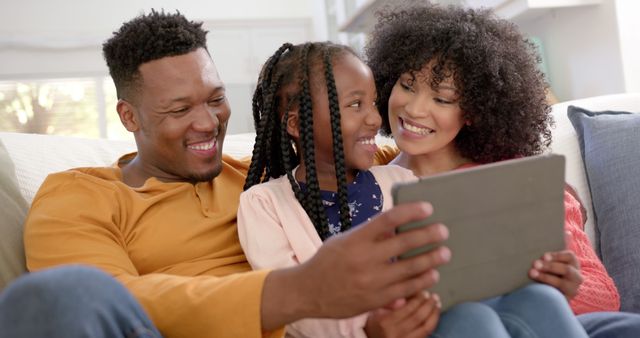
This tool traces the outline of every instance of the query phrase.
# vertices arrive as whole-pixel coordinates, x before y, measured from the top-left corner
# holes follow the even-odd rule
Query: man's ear
[[[299,129],[299,114],[297,110],[293,110],[295,111],[289,111],[287,117],[286,125],[288,134],[295,140],[297,141],[298,140],[300,136]]]
[[[116,106],[117,111],[122,124],[130,132],[137,132],[140,128],[140,124],[135,109],[132,104],[125,100],[119,99]]]

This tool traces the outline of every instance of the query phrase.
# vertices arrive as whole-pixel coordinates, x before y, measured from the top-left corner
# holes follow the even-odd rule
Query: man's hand
[[[365,330],[368,338],[422,338],[431,334],[437,326],[439,318],[441,304],[437,295],[431,295],[424,292],[420,292],[407,300],[402,299],[394,302],[384,308],[371,312],[366,323]]]
[[[370,221],[325,241],[314,257],[298,266],[292,268],[273,271],[267,277],[264,283],[261,309],[263,330],[270,330],[303,318],[345,318],[383,307],[397,299],[409,297],[433,285],[438,281],[439,276],[435,268],[449,261],[451,254],[448,248],[442,246],[434,250],[406,259],[392,261],[394,257],[413,249],[429,244],[440,243],[448,237],[448,230],[444,225],[436,224],[393,235],[399,225],[426,218],[434,211],[429,203],[412,203],[397,206],[386,212],[380,214]]]
[[[532,279],[552,286],[560,290],[565,296],[570,301],[577,293],[579,287],[583,280],[580,271],[579,261],[573,252],[569,250],[564,251],[545,253],[542,258],[534,261],[530,270],[529,275]]]

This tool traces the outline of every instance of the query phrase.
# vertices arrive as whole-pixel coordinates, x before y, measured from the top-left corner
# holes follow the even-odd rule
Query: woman
[[[401,152],[389,151],[378,160],[388,162],[410,169],[420,177],[518,157],[541,154],[551,142],[550,124],[552,120],[546,98],[546,82],[538,67],[539,60],[534,47],[510,22],[496,18],[491,11],[427,5],[415,5],[381,13],[366,50],[368,64],[373,71],[379,94],[378,108],[383,120],[382,132],[392,136]],[[529,275],[533,280],[556,287],[567,298],[575,314],[596,313],[578,317],[592,338],[599,335],[634,336],[640,331],[640,316],[616,312],[620,305],[617,289],[595,253],[584,231],[580,204],[568,189],[565,193],[565,226],[570,238],[568,250],[548,253],[533,263]]]

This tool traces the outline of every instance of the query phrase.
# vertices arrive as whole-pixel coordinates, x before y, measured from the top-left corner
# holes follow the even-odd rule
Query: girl
[[[389,162],[410,169],[419,177],[475,165],[542,153],[550,143],[550,108],[546,101],[546,83],[537,66],[538,58],[534,46],[521,35],[513,24],[496,18],[490,11],[426,5],[416,5],[382,13],[366,48],[368,63],[373,70],[380,97],[378,107],[383,119],[383,132],[392,135],[401,153],[388,152],[380,162]],[[598,311],[618,311],[619,299],[616,287],[593,250],[584,231],[580,205],[568,189],[565,194],[566,230],[570,235],[569,250],[547,254],[534,262],[530,272],[531,279],[556,287],[567,298],[575,314]],[[639,324],[630,316],[615,313],[599,315],[602,319],[615,317],[627,327],[608,333],[617,337],[629,330],[639,332]],[[593,325],[593,315],[579,318],[591,334],[601,329]],[[487,302],[491,307],[497,303],[496,299]]]
[[[415,179],[411,172],[395,166],[371,167],[376,149],[374,139],[382,120],[375,107],[376,92],[371,71],[349,48],[329,43],[310,43],[295,46],[286,43],[267,62],[261,72],[253,103],[257,135],[251,165],[238,212],[238,234],[248,260],[254,269],[292,266],[309,259],[326,239],[361,223],[390,205],[390,184]],[[299,337],[375,337],[379,336],[424,337],[438,325],[435,335],[450,337],[484,336],[491,337],[509,337],[507,330],[494,312],[472,303],[455,306],[440,318],[436,297],[420,294],[408,300],[399,300],[387,314],[364,315],[341,321],[322,319],[303,320],[287,327],[288,335]],[[526,287],[509,299],[516,299],[523,296],[536,298],[538,303],[530,306],[530,311],[544,313],[550,318],[543,324],[555,326],[554,333],[567,337],[580,337],[584,332],[560,297],[540,287]],[[513,333],[525,333],[529,327],[513,327]]]
[[[375,107],[376,92],[371,71],[348,47],[327,43],[311,43],[302,45],[285,44],[267,62],[263,68],[255,94],[253,104],[257,135],[251,164],[245,186],[246,192],[242,194],[238,214],[238,232],[247,258],[254,269],[292,266],[310,258],[325,239],[369,219],[375,214],[389,206],[384,200],[390,200],[389,192],[391,182],[415,179],[410,171],[396,166],[382,167],[369,171],[377,148],[374,140],[382,121]],[[363,328],[367,316],[339,322],[330,320],[304,320],[289,326],[286,332],[293,336],[364,336]],[[417,295],[414,301],[427,310],[434,310],[437,301]],[[248,189],[264,180],[269,182]]]

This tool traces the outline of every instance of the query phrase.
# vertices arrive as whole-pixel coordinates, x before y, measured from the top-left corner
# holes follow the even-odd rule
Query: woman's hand
[[[406,300],[404,299],[397,300],[384,308],[373,311],[369,314],[365,328],[366,333],[368,338],[376,338],[380,337],[389,338],[398,337],[415,338],[424,338],[433,332],[437,326],[440,314],[441,304],[438,295],[421,292]]]
[[[534,280],[553,286],[562,292],[568,300],[571,300],[577,293],[579,287],[583,280],[580,270],[579,262],[573,251],[566,250],[555,252],[545,253],[542,258],[534,261],[528,275]]]

